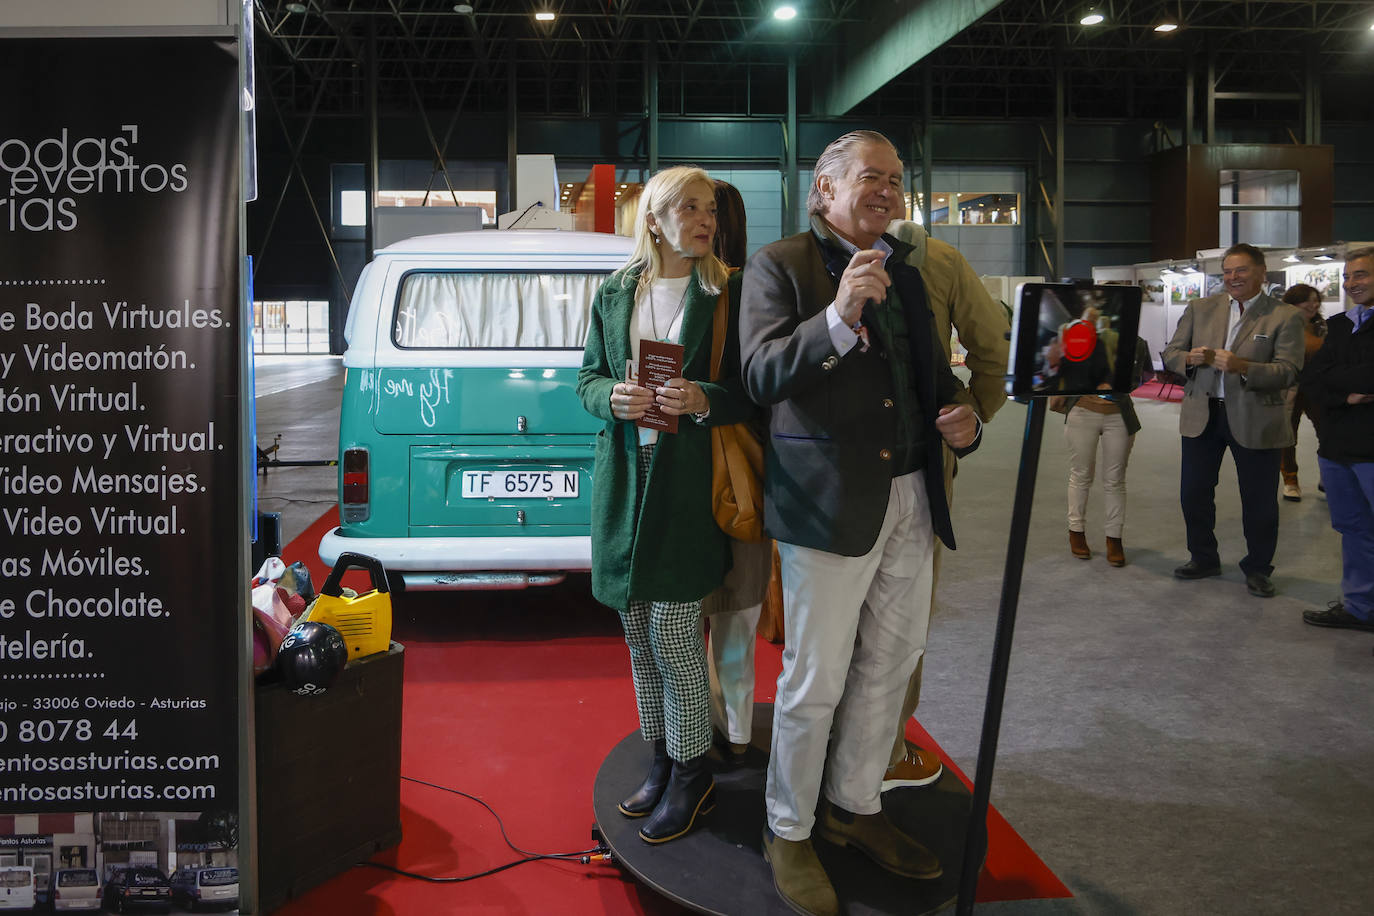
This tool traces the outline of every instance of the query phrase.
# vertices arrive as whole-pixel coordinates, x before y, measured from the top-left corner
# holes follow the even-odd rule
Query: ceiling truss
[[[799,114],[810,115],[813,81],[822,78],[817,62],[842,51],[846,33],[880,29],[900,0],[811,0],[791,24],[773,21],[770,0],[472,0],[473,12],[457,12],[451,0],[255,0],[260,84],[286,116],[359,116],[366,111],[368,74],[375,61],[380,112],[506,113],[514,91],[515,109],[525,115],[635,117],[646,111],[646,62],[652,53],[657,62],[660,112],[665,116],[771,116],[785,113],[788,59],[796,55]],[[1063,70],[1071,118],[1177,118],[1189,76],[1222,94],[1220,117],[1285,119],[1309,79],[1318,78],[1327,119],[1370,119],[1368,84],[1374,73],[1374,4],[1365,0],[1117,0],[1104,4],[1107,22],[1088,29],[1077,22],[1084,0],[1008,0],[862,103],[852,113],[863,117],[1042,118],[1052,114],[1057,71]],[[1181,26],[1165,36],[1152,30],[1167,15]],[[925,82],[931,82],[932,112],[921,112]],[[557,13],[552,23],[534,21],[538,9]]]

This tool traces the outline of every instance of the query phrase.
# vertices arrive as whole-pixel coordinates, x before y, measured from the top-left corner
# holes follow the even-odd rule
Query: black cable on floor
[[[371,867],[391,872],[406,877],[433,883],[453,883],[464,882],[487,876],[521,865],[542,860],[546,858],[558,858],[554,856],[535,856],[512,861],[485,871],[465,876],[446,876],[440,877],[425,875],[404,870],[397,867],[370,861],[359,863],[357,867]]]
[[[468,881],[498,873],[527,863],[548,860],[577,861],[586,864],[604,859],[609,862],[609,849],[603,844],[584,851],[565,853],[536,853],[527,851],[515,845],[510,839],[501,818],[493,808],[481,798],[459,790],[412,777],[402,776],[404,780],[461,796],[482,805],[496,820],[503,839],[508,847],[523,857],[472,875],[437,877],[411,872],[387,864],[369,861],[358,863],[358,867],[371,867],[431,883],[455,883]]]

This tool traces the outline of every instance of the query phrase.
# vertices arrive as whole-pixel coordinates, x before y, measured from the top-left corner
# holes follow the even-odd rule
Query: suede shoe
[[[881,792],[906,787],[919,787],[932,784],[939,780],[943,772],[943,766],[937,754],[916,745],[906,740],[904,757],[888,768],[882,781]]]
[[[1369,632],[1374,632],[1374,622],[1357,617],[1349,613],[1340,601],[1334,601],[1329,603],[1326,610],[1307,610],[1303,612],[1303,621],[1311,625],[1325,627],[1354,629]]]
[[[1246,585],[1249,593],[1257,597],[1270,598],[1276,594],[1276,590],[1268,576],[1261,573],[1246,574]]]
[[[1084,532],[1069,530],[1069,542],[1072,555],[1077,558],[1086,560],[1091,558],[1091,551],[1087,542]]]
[[[1190,559],[1188,562],[1176,568],[1173,572],[1174,577],[1179,579],[1192,580],[1221,575],[1222,570],[1220,566],[1205,567]]]
[[[778,837],[766,826],[763,832],[763,857],[771,866],[775,888],[786,905],[794,911],[805,916],[839,916],[840,910],[837,895],[816,854],[810,839],[793,841]]]
[[[821,816],[816,823],[815,831],[818,836],[838,846],[852,845],[887,870],[902,876],[919,879],[934,879],[942,874],[941,864],[932,852],[893,826],[882,811],[869,815],[854,814],[826,800]]]
[[[1121,539],[1108,536],[1106,539],[1106,551],[1108,564],[1113,567],[1122,567],[1126,564],[1123,545]]]
[[[629,796],[618,804],[618,810],[626,817],[637,818],[646,816],[653,812],[663,794],[670,776],[672,762],[667,753],[665,739],[660,738],[653,741],[653,755],[648,772],[640,786]]]
[[[730,766],[740,763],[748,753],[750,746],[748,742],[738,743],[731,740],[724,733],[713,727],[712,732],[712,742],[719,750],[722,761]]]

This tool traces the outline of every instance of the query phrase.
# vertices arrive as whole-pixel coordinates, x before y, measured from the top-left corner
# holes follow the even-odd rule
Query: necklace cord
[[[651,328],[656,339],[667,343],[667,337],[660,336],[657,327],[653,288],[655,284],[649,284],[649,307],[651,322]],[[667,326],[667,332],[671,333],[672,328],[684,308],[687,295],[691,285],[690,275],[687,284],[684,288],[676,308]]]

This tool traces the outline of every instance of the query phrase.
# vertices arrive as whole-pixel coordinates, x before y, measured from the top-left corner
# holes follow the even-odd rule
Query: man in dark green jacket
[[[776,695],[764,846],[780,895],[800,913],[838,913],[839,903],[809,840],[813,829],[828,840],[857,847],[890,871],[914,878],[936,878],[942,867],[927,849],[895,828],[882,814],[880,794],[892,733],[909,678],[923,653],[930,606],[934,538],[955,546],[943,485],[943,443],[964,455],[975,447],[981,424],[969,405],[956,403],[960,388],[934,335],[922,277],[903,260],[912,247],[884,234],[890,220],[903,214],[902,163],[892,144],[880,134],[860,130],[837,139],[819,157],[808,204],[812,229],[760,249],[744,272],[740,329],[746,391],[771,410],[765,474],[765,532],[778,541],[784,593],[786,647]],[[826,802],[818,819],[815,807],[823,789]]]

